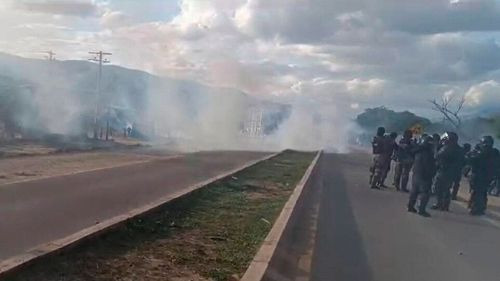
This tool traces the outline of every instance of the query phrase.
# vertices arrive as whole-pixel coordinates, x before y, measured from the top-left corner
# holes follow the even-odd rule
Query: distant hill
[[[176,130],[190,122],[192,126],[202,126],[195,123],[202,122],[206,114],[218,114],[225,115],[227,119],[233,118],[235,107],[244,109],[257,106],[264,109],[263,117],[265,130],[272,130],[288,115],[289,106],[258,99],[235,89],[209,87],[196,82],[159,77],[148,73],[111,65],[103,67],[102,84],[102,93],[100,100],[101,123],[105,112],[113,125],[120,129],[128,124],[143,125],[143,128],[155,126],[168,130]],[[50,61],[24,58],[0,53],[0,133],[7,131],[16,133],[31,131],[46,131],[52,133],[79,133],[89,127],[95,112],[98,66],[94,63],[83,61]]]
[[[384,107],[378,107],[376,108],[370,108],[366,109],[363,113],[359,114],[356,119],[357,124],[368,131],[375,131],[377,127],[382,126],[386,128],[387,132],[395,131],[400,133],[407,129],[411,128],[413,126],[418,124],[424,128],[428,128],[433,124],[429,119],[415,115],[415,114],[408,111],[400,112],[396,112],[392,110],[388,109]]]
[[[367,109],[356,117],[356,123],[365,130],[360,137],[363,143],[367,143],[375,132],[377,127],[384,126],[387,132],[396,132],[401,135],[403,131],[417,124],[421,125],[425,133],[437,133],[441,134],[449,130],[455,130],[445,122],[432,122],[428,119],[414,114],[408,111],[398,112],[382,107]],[[492,135],[500,139],[500,116],[496,117],[494,116],[489,118],[481,117],[471,117],[463,121],[462,128],[460,136],[461,142],[476,142],[482,135]]]

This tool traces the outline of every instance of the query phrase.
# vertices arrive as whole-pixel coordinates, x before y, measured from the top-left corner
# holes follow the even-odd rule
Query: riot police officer
[[[431,208],[444,211],[448,212],[451,198],[450,190],[452,186],[452,182],[456,174],[462,167],[462,163],[461,159],[463,156],[461,147],[458,144],[458,135],[453,132],[446,132],[441,139],[442,146],[439,150],[436,155],[437,170],[434,183],[437,197],[437,202]]]
[[[385,127],[379,127],[372,141],[372,145],[373,161],[372,165],[370,168],[370,187],[373,189],[380,189],[380,185],[383,175],[386,164],[385,164],[387,160],[385,156],[386,144],[385,131]]]
[[[414,156],[413,167],[412,185],[411,188],[408,205],[408,211],[420,214],[425,217],[430,217],[430,214],[426,211],[426,207],[429,201],[432,183],[435,172],[435,165],[434,152],[432,140],[432,137],[423,134],[418,144],[412,147],[411,151]],[[418,210],[414,208],[418,198],[420,199]]]
[[[471,145],[468,143],[464,143],[462,149],[462,156],[460,160],[462,161],[460,166],[462,167],[458,170],[457,170],[454,178],[452,184],[452,188],[451,199],[453,200],[457,200],[457,195],[460,187],[460,183],[464,174],[464,170],[466,165],[465,156],[469,153],[471,149]]]
[[[409,175],[412,168],[413,162],[413,156],[411,151],[413,144],[413,132],[410,130],[406,130],[398,144],[397,148],[395,152],[395,159],[396,163],[395,170],[394,180],[393,184],[398,191],[401,190],[408,193],[407,184],[409,179]]]
[[[384,157],[385,162],[384,163],[385,166],[382,175],[380,182],[380,187],[388,188],[385,184],[385,181],[390,170],[391,166],[391,162],[393,159],[394,152],[397,150],[397,145],[396,141],[398,134],[395,132],[391,132],[390,134],[385,136],[385,145],[384,152],[382,153],[386,154],[386,157]]]
[[[484,136],[474,150],[467,154],[466,158],[468,163],[471,167],[470,184],[472,191],[470,203],[470,215],[483,215],[487,207],[487,194],[489,185],[497,174],[500,168],[500,154],[497,149],[493,148],[494,140],[492,136]]]
[[[442,146],[443,146],[443,142],[441,140],[441,136],[439,134],[435,133],[432,136],[433,149],[434,153],[434,158],[436,158],[437,154]]]
[[[432,143],[433,147],[434,157],[436,159],[437,154],[442,146],[441,137],[439,134],[435,133],[432,136]],[[433,184],[431,190],[431,194],[434,195],[437,193],[436,188],[436,174],[433,179]]]

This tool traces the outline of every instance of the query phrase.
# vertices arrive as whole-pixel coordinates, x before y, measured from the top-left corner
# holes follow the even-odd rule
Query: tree
[[[442,116],[444,121],[450,123],[458,133],[462,133],[462,126],[463,120],[461,116],[461,112],[465,103],[465,98],[464,96],[457,100],[456,100],[454,96],[445,96],[439,101],[435,99],[429,101],[432,105],[432,110],[439,112]]]
[[[431,124],[430,120],[416,115],[408,111],[398,112],[388,109],[384,107],[378,107],[376,108],[371,108],[365,109],[365,111],[357,116],[356,120],[357,124],[363,128],[368,131],[373,131],[379,126],[384,126],[387,131],[393,131],[401,133],[406,130],[416,125],[418,125],[424,128],[428,128]]]

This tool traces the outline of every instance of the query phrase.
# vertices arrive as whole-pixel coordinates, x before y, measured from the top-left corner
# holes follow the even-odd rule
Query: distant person
[[[453,180],[457,172],[461,169],[463,161],[461,160],[463,156],[462,148],[458,144],[458,135],[453,132],[446,132],[441,140],[442,146],[439,150],[436,155],[437,170],[434,183],[437,197],[437,201],[435,205],[432,206],[432,209],[444,211],[448,211],[451,199],[451,189]]]
[[[433,144],[433,138],[427,135],[423,135],[417,145],[413,146],[411,151],[414,156],[413,167],[412,184],[409,198],[408,207],[409,212],[417,213],[425,217],[430,217],[430,214],[426,211],[426,207],[429,201],[432,183],[435,172],[435,164]],[[415,207],[418,198],[419,202],[418,211]]]
[[[460,186],[461,181],[464,174],[464,170],[466,167],[465,155],[466,157],[467,153],[469,153],[471,149],[471,145],[468,143],[464,143],[463,147],[462,148],[462,156],[460,160],[462,161],[460,166],[462,167],[457,171],[457,172],[452,182],[452,186],[451,199],[453,200],[457,200],[457,197]]]
[[[393,159],[394,153],[397,149],[397,145],[396,141],[398,134],[395,132],[391,132],[390,134],[386,136],[384,153],[388,155],[388,160],[386,161],[384,169],[380,183],[380,187],[388,188],[385,184],[385,181],[389,172],[391,167],[391,163]]]
[[[484,136],[474,150],[467,154],[467,160],[471,167],[470,184],[472,191],[470,205],[470,214],[475,216],[484,215],[487,207],[487,196],[488,188],[495,176],[499,174],[500,164],[500,153],[497,149],[493,148],[494,140],[492,136]]]
[[[373,189],[380,189],[380,185],[386,163],[387,162],[385,150],[386,148],[385,128],[383,127],[379,127],[372,141],[372,145],[373,161],[372,165],[370,169],[371,174],[370,177],[370,187]]]
[[[412,168],[413,162],[412,148],[414,145],[413,136],[413,132],[410,130],[406,130],[403,135],[398,144],[397,148],[395,152],[395,163],[396,161],[394,180],[393,185],[398,191],[401,190],[404,192],[408,192],[407,186],[409,179],[410,172]]]

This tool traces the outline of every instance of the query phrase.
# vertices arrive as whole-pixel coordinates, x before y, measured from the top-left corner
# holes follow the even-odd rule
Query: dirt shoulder
[[[27,268],[16,276],[8,277],[11,281],[32,280],[42,281],[65,280],[199,280],[229,280],[238,279],[244,272],[263,241],[290,195],[314,157],[314,153],[304,153],[288,151],[276,157],[258,164],[223,180],[211,184],[191,194],[173,202],[149,216],[129,222],[127,225],[58,256],[50,258]]]
[[[56,154],[38,156],[7,158],[0,158],[0,185],[22,181],[69,174],[97,169],[108,168],[166,158],[175,155],[175,152],[152,153],[148,150],[144,148],[137,148],[124,151],[115,152],[111,151],[89,152],[80,152]]]
[[[36,156],[41,156],[55,154],[77,152],[108,151],[125,150],[149,146],[150,144],[144,141],[140,141],[135,139],[117,137],[110,141],[98,140],[76,137],[70,137],[59,135],[50,135],[40,139],[27,139],[5,140],[0,140],[0,158],[7,158],[23,157]]]

